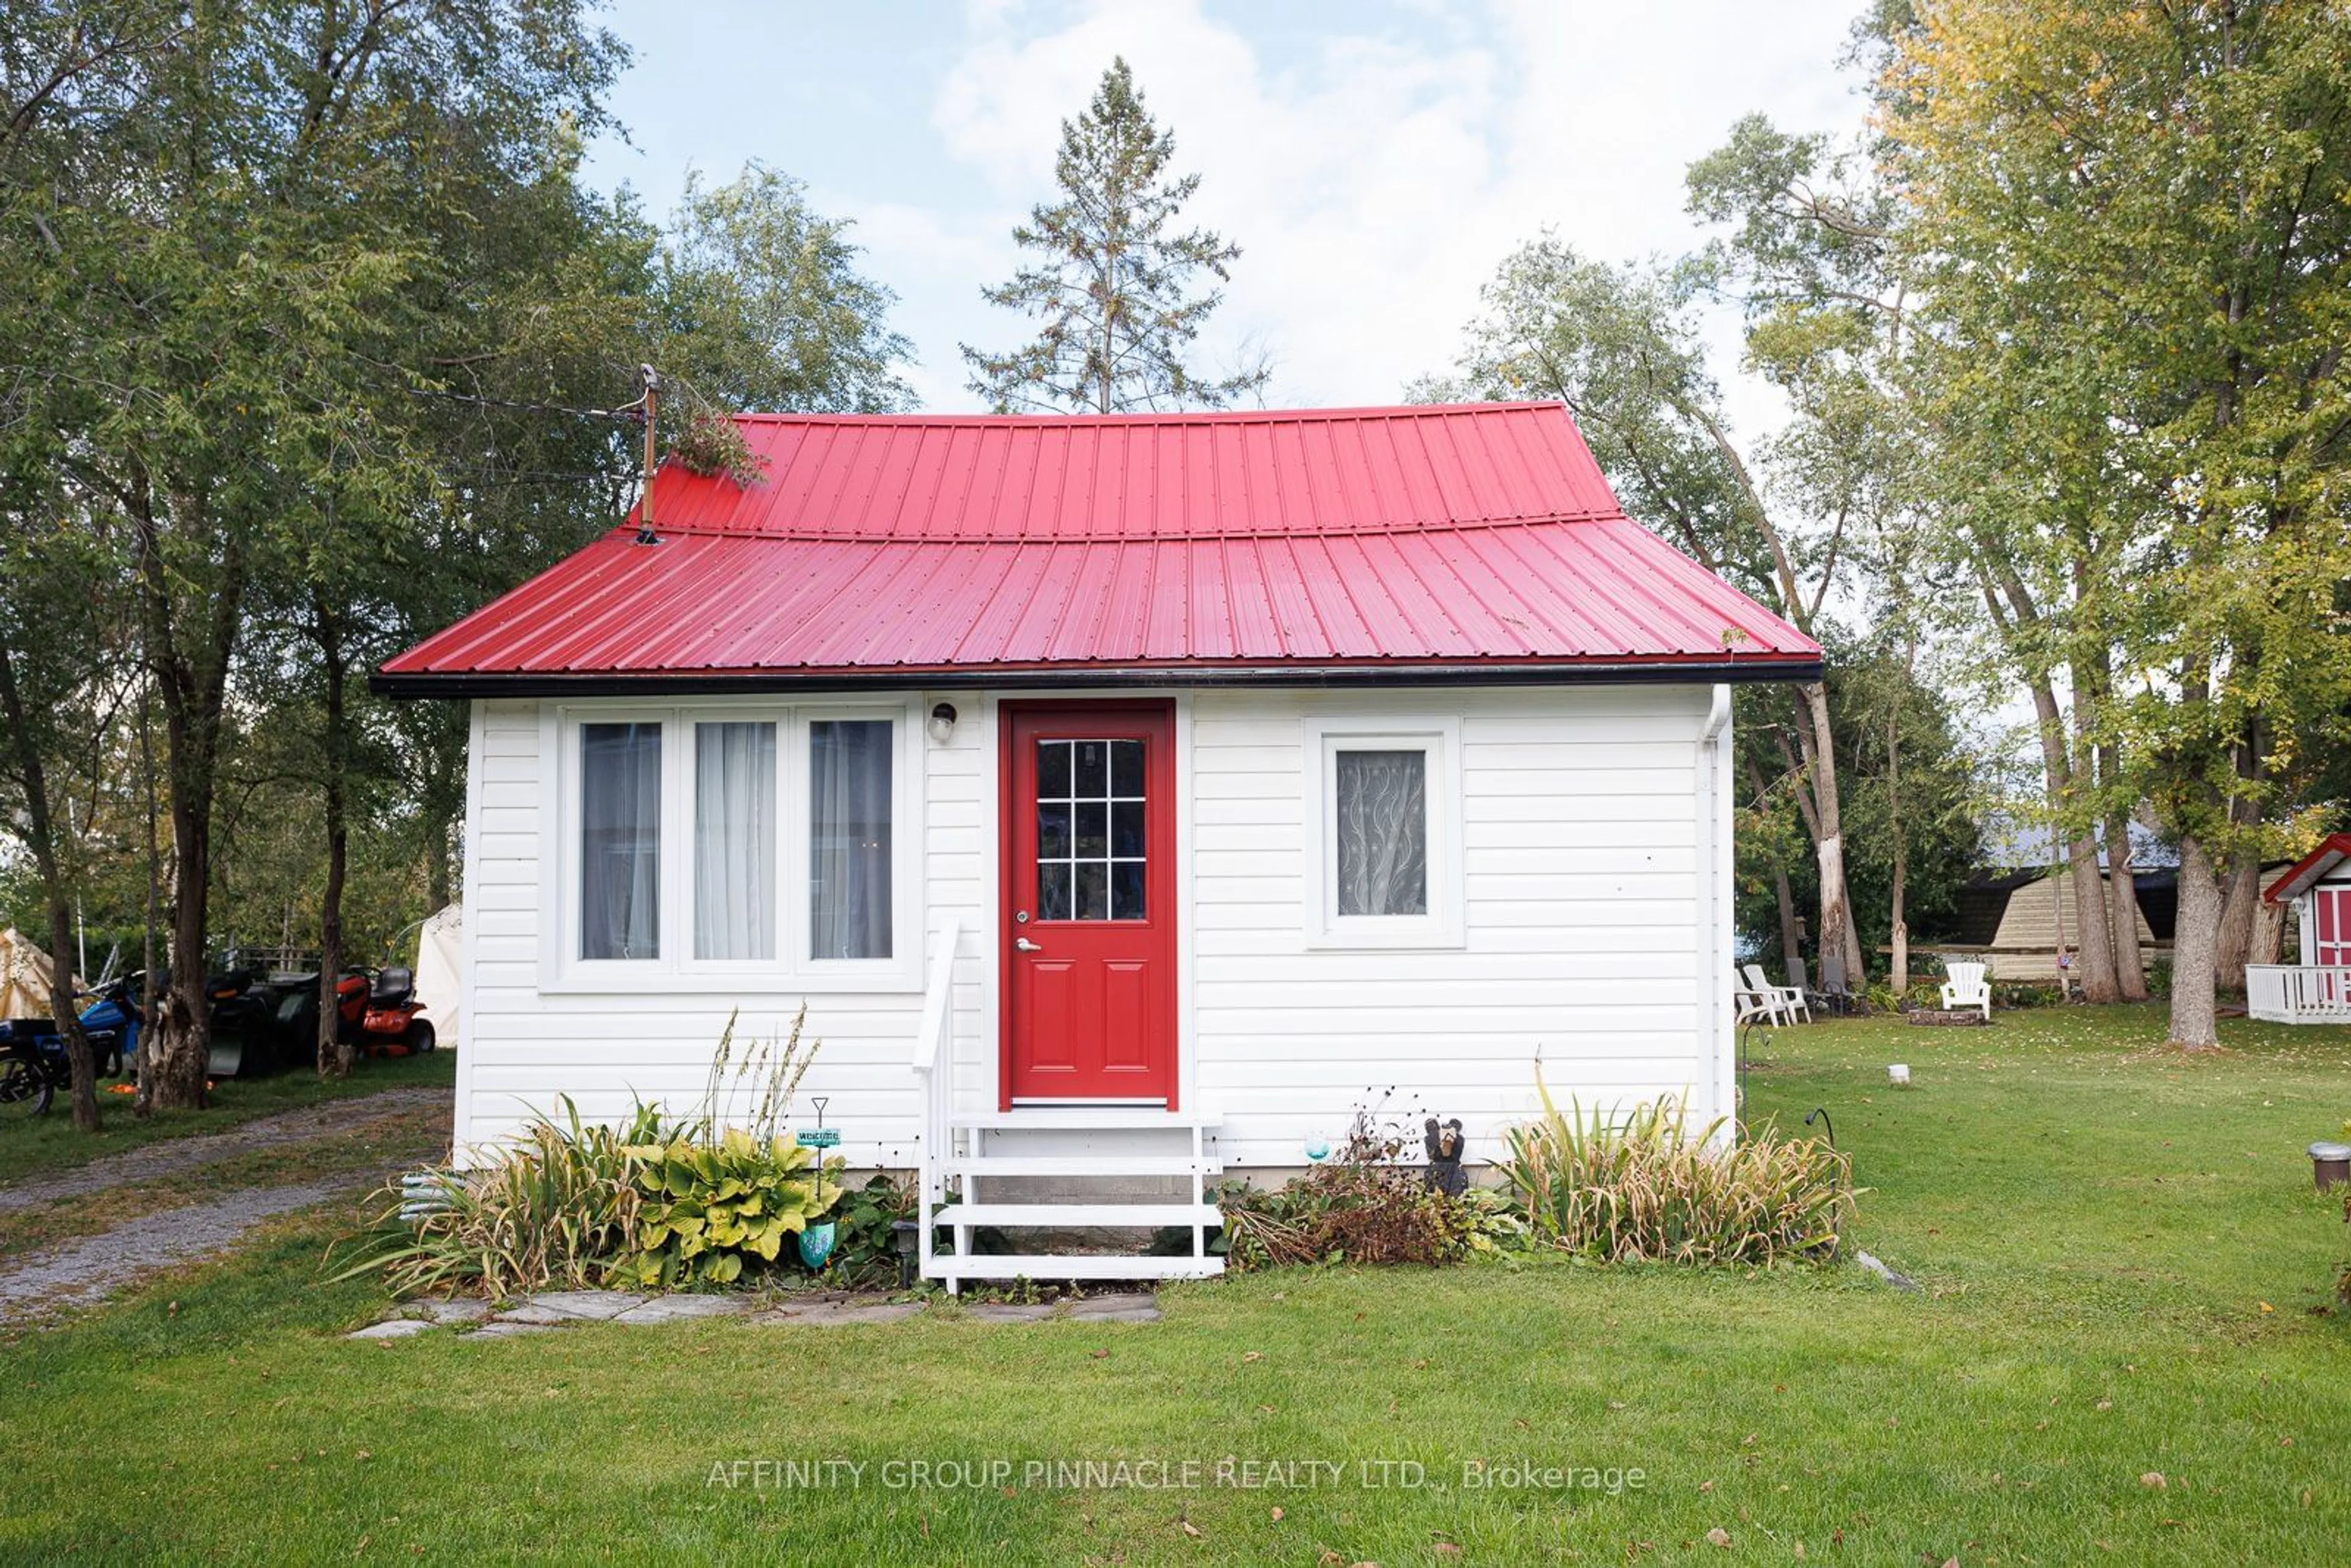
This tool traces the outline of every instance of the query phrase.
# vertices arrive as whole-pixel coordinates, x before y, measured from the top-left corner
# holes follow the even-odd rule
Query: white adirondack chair
[[[1792,986],[1776,986],[1770,982],[1761,964],[1749,964],[1742,967],[1750,990],[1774,998],[1778,1008],[1791,1025],[1800,1012],[1806,1022],[1811,1022],[1808,999],[1802,988]]]
[[[1941,999],[1944,1009],[1980,1009],[1988,1023],[1991,1018],[1991,998],[1985,963],[1956,961],[1947,965],[1948,978],[1941,988]]]
[[[1759,1019],[1778,1027],[1782,1021],[1781,1009],[1776,995],[1769,992],[1758,992],[1735,985],[1733,990],[1735,1027],[1743,1027]]]

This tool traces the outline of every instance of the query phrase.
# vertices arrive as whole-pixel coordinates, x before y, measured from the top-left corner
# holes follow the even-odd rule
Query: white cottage
[[[1214,1226],[1202,1184],[1223,1170],[1298,1167],[1372,1102],[1461,1120],[1475,1161],[1534,1107],[1537,1061],[1555,1094],[1606,1103],[1686,1094],[1698,1123],[1732,1109],[1729,682],[1816,677],[1818,646],[1625,517],[1562,405],[1539,403],[1117,417],[745,416],[740,426],[765,469],[750,487],[664,467],[642,517],[381,668],[380,691],[471,701],[463,1051],[455,1118],[460,1150],[494,1143],[565,1094],[591,1118],[620,1119],[638,1099],[693,1104],[726,1019],[773,1033],[802,1006],[822,1050],[806,1082],[853,1166],[918,1169],[929,1202],[957,1194],[958,1252],[925,1253],[934,1278],[1213,1272],[1214,1258],[969,1256],[971,1227]],[[1134,1177],[1172,1178],[1176,1192],[1136,1203]]]

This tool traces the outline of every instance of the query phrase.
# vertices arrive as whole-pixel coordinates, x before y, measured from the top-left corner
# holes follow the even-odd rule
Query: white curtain
[[[695,852],[695,957],[720,960],[772,960],[776,955],[776,726],[771,723],[701,723],[696,726]]]
[[[1337,912],[1340,916],[1419,915],[1427,913],[1426,866],[1426,753],[1419,750],[1339,750],[1335,755]]]
[[[810,957],[815,959],[882,958],[892,956],[892,826],[893,724],[885,721],[818,721],[809,726],[810,762]]]
[[[651,959],[658,956],[659,822],[661,808],[661,726],[657,724],[590,724],[582,727],[581,958],[586,959]]]

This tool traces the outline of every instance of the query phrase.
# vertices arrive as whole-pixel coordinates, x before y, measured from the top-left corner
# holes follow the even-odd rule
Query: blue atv
[[[40,1115],[49,1111],[58,1090],[70,1088],[70,1068],[65,1038],[53,1019],[0,1020],[0,1112]],[[141,977],[133,974],[101,988],[78,1017],[102,1078],[120,1077],[127,1061],[134,1059],[141,1009]]]

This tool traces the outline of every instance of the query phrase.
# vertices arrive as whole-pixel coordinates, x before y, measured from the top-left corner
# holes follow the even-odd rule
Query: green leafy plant
[[[560,1119],[535,1116],[505,1159],[472,1174],[437,1167],[414,1190],[397,1180],[382,1190],[387,1202],[374,1227],[343,1258],[334,1281],[379,1272],[395,1296],[474,1286],[497,1300],[555,1285],[590,1289],[607,1284],[617,1263],[632,1250],[643,1198],[640,1148],[660,1145],[666,1135],[659,1108],[641,1105],[622,1129],[582,1122],[571,1100],[561,1097]]]
[[[915,1218],[917,1190],[914,1185],[885,1171],[844,1194],[833,1215],[838,1228],[836,1244],[830,1270],[846,1281],[895,1280],[898,1265],[896,1222]]]
[[[473,1172],[426,1171],[423,1199],[402,1180],[388,1184],[378,1222],[342,1260],[336,1280],[378,1271],[396,1296],[474,1286],[498,1299],[557,1284],[573,1288],[733,1283],[750,1263],[774,1264],[788,1240],[821,1218],[841,1197],[836,1161],[829,1167],[783,1136],[782,1126],[817,1046],[803,1042],[805,1008],[786,1034],[737,1051],[732,1017],[715,1051],[702,1103],[693,1119],[674,1123],[658,1105],[638,1105],[623,1128],[583,1122],[569,1097],[559,1098],[560,1118],[535,1116],[503,1158]]]
[[[758,1137],[740,1128],[727,1128],[714,1138],[688,1135],[627,1149],[641,1200],[629,1258],[622,1271],[640,1285],[726,1284],[740,1279],[747,1260],[774,1264],[787,1244],[831,1208],[841,1190],[810,1152],[779,1136]]]
[[[1509,1133],[1510,1155],[1499,1164],[1511,1197],[1535,1242],[1599,1260],[1744,1265],[1834,1258],[1853,1210],[1850,1161],[1819,1139],[1780,1139],[1766,1134],[1719,1147],[1722,1118],[1690,1137],[1682,1103],[1669,1096],[1641,1105],[1618,1123],[1573,1104],[1562,1114],[1537,1074],[1545,1115]]]

